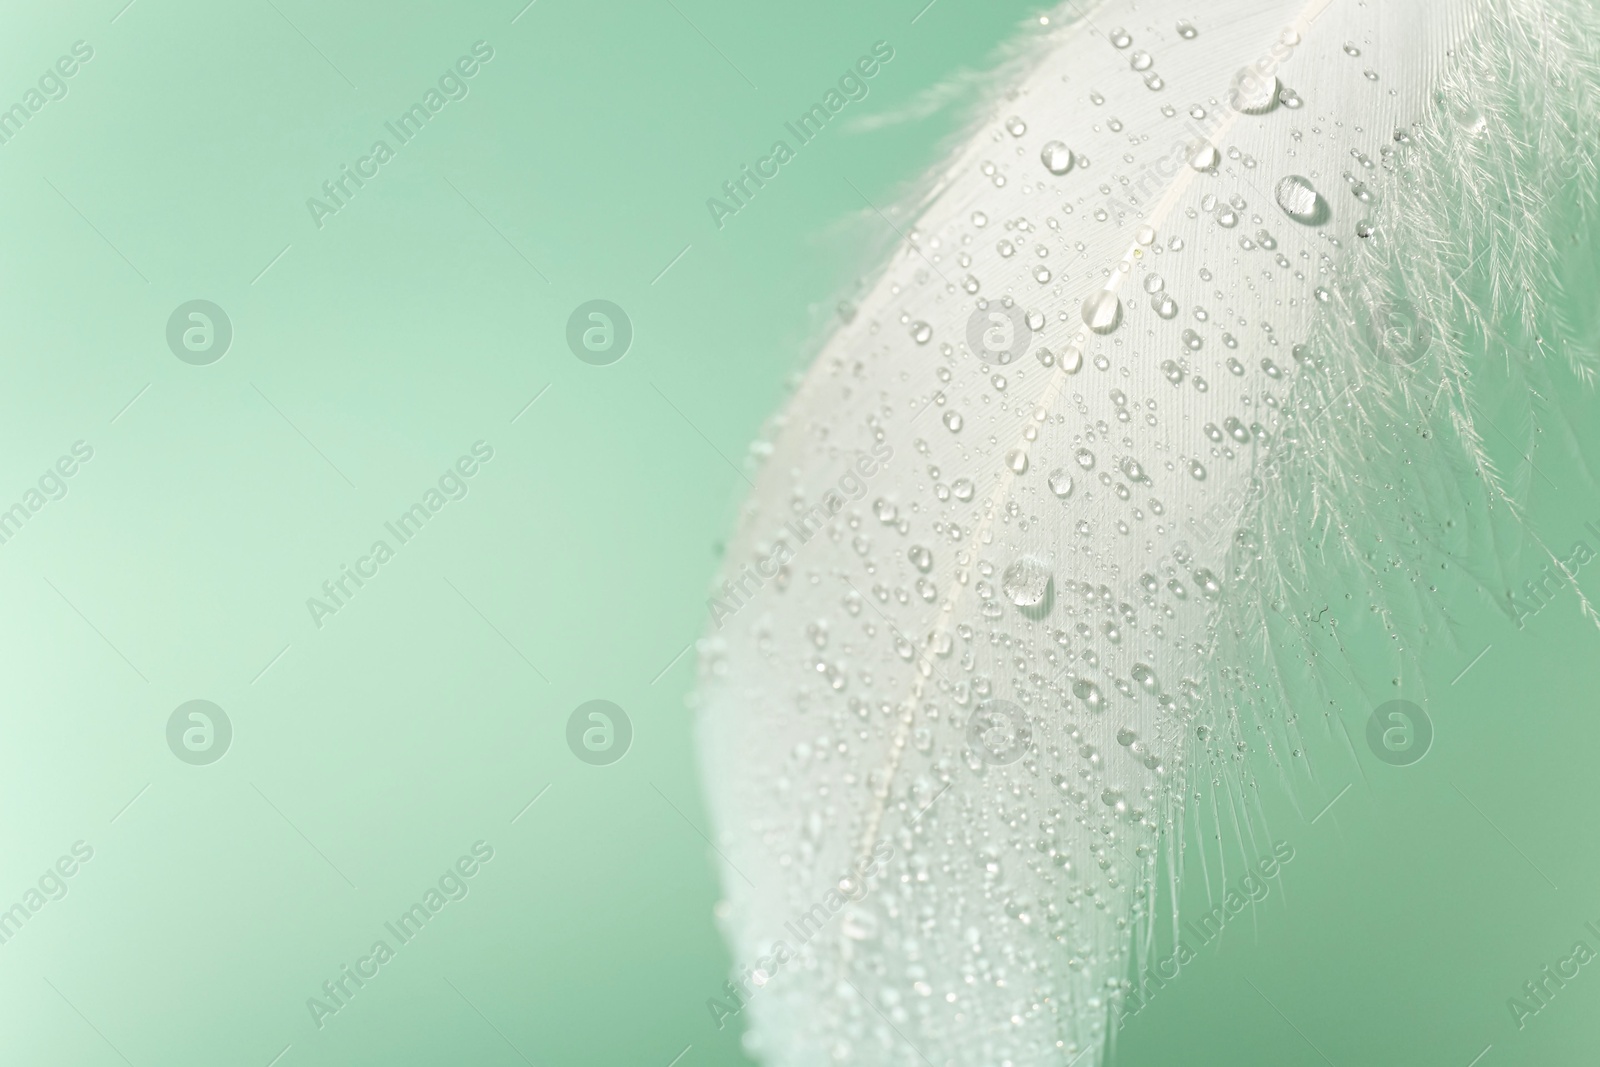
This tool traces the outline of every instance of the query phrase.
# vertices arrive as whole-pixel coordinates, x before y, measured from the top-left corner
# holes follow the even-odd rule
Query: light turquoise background
[[[992,66],[997,49],[1045,8],[1008,2],[745,5],[709,0],[460,4],[108,2],[5,6],[0,18],[0,108],[10,104],[79,39],[95,54],[0,152],[0,508],[16,501],[80,438],[95,455],[0,551],[0,909],[19,899],[79,839],[95,853],[0,951],[0,1062],[8,1064],[630,1064],[744,1063],[736,1028],[716,1032],[704,1007],[730,962],[711,922],[717,892],[685,706],[707,582],[738,505],[744,449],[895,235],[850,186],[885,207],[938,160],[985,83],[941,98],[935,87]],[[1597,636],[1566,594],[1522,631],[1478,601],[1462,599],[1460,646],[1428,649],[1435,751],[1409,769],[1381,765],[1360,746],[1365,708],[1341,709],[1357,752],[1329,751],[1300,806],[1355,786],[1312,826],[1270,777],[1260,787],[1272,834],[1297,850],[1270,896],[1120,1033],[1119,1063],[1444,1064],[1566,1064],[1600,1049],[1600,969],[1588,968],[1519,1034],[1504,1002],[1600,917],[1594,761]],[[719,233],[703,203],[879,39],[897,53],[843,119],[900,117],[870,130],[833,125]],[[479,439],[495,457],[339,614],[316,629],[304,604]],[[304,1004],[479,839],[495,858],[320,1031]],[[481,39],[495,58],[334,217],[318,230],[304,203]],[[633,720],[633,749],[608,768],[581,764],[564,744],[568,713],[594,697],[617,701]],[[592,297],[625,307],[636,335],[621,363],[590,367],[565,348],[567,314]],[[167,716],[195,697],[216,701],[233,721],[232,748],[212,766],[186,766],[165,747]],[[234,325],[230,351],[209,367],[180,363],[163,336],[172,309],[197,297],[219,303]],[[1534,522],[1563,545],[1600,514],[1600,499],[1540,490]],[[1447,681],[1485,644],[1493,647],[1458,685]],[[1537,457],[1560,484],[1564,457]]]

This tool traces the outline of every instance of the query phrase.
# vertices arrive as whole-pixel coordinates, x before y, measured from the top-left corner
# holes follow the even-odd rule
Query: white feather
[[[1347,565],[1370,576],[1385,631],[1441,613],[1412,582],[1387,580],[1369,552],[1383,538],[1409,538],[1405,566],[1420,566],[1424,540],[1495,542],[1504,531],[1446,531],[1441,518],[1475,501],[1514,521],[1515,490],[1493,471],[1468,382],[1486,351],[1503,357],[1518,404],[1548,387],[1545,352],[1584,375],[1592,364],[1571,324],[1554,323],[1548,302],[1564,263],[1548,234],[1568,223],[1594,238],[1596,17],[1562,0],[1323,0],[1220,5],[1201,16],[1187,2],[1114,0],[1054,32],[1013,94],[955,158],[880,281],[826,347],[774,428],[702,641],[698,704],[705,787],[725,864],[724,926],[737,964],[733,987],[707,1008],[740,1014],[751,1047],[768,1065],[1100,1063],[1125,977],[1169,907],[1182,827],[1196,777],[1236,772],[1237,746],[1297,735],[1277,710],[1300,670],[1320,671],[1299,615],[1330,570]],[[967,731],[975,711],[997,697],[1026,709],[1030,744],[1015,763],[981,759]],[[1002,364],[968,342],[972,314],[1010,301],[1040,324],[1021,359]],[[1018,606],[1002,577],[1020,559],[1050,567],[1053,598]],[[1282,85],[1265,114],[1235,110],[1231,94],[1243,68]],[[1069,145],[1075,165],[1054,175],[1040,159],[1050,141]],[[1532,354],[1506,358],[1495,338],[1522,329]],[[1296,175],[1321,198],[1295,219],[1297,187],[1277,188]],[[1119,324],[1102,335],[1085,322],[1115,299]],[[1221,152],[1216,168],[1190,166],[1202,138]],[[793,526],[807,513],[827,519],[808,539]],[[1064,499],[1049,484],[1058,470],[1075,483]],[[1491,550],[1482,581],[1499,598]]]

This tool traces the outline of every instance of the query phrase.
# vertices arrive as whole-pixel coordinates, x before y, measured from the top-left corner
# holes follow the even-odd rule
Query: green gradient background
[[[0,553],[0,908],[81,837],[96,855],[0,952],[0,1064],[136,1065],[613,1064],[743,1064],[737,1028],[715,1031],[704,1005],[731,963],[711,921],[716,886],[685,705],[706,585],[744,485],[734,468],[833,314],[895,237],[850,186],[885,205],[936,161],[970,100],[865,134],[832,127],[719,233],[703,202],[879,38],[897,51],[847,117],[904,108],[963,70],[982,70],[1040,5],[940,0],[914,23],[923,2],[748,6],[713,0],[534,3],[429,5],[110,2],[5,6],[0,31],[0,107],[12,102],[78,38],[96,53],[0,153],[0,503],[9,504],[80,437],[96,455]],[[1600,917],[1600,853],[1595,850],[1597,637],[1567,593],[1521,631],[1481,602],[1462,601],[1460,647],[1423,650],[1438,738],[1423,763],[1388,768],[1360,747],[1366,708],[1340,709],[1359,748],[1319,764],[1320,798],[1356,783],[1314,826],[1271,784],[1261,794],[1272,835],[1297,849],[1269,897],[1120,1033],[1118,1063],[1466,1064],[1490,1043],[1483,1065],[1588,1063],[1600,1046],[1600,969],[1589,967],[1519,1034],[1504,1001]],[[463,501],[453,503],[319,631],[303,603],[479,438],[496,449]],[[496,58],[320,232],[304,202],[480,38]],[[479,838],[496,858],[320,1032],[306,1001]],[[627,758],[608,768],[580,764],[563,742],[568,713],[597,696],[626,707],[636,732]],[[185,766],[165,748],[167,715],[191,698],[216,700],[233,718],[233,748],[214,766]],[[568,312],[596,296],[627,308],[636,338],[622,363],[592,368],[564,347]],[[235,328],[227,357],[206,368],[179,363],[163,340],[171,310],[196,297],[220,303]],[[1600,501],[1537,486],[1533,519],[1560,546],[1600,513]],[[1484,644],[1493,647],[1459,685],[1448,682]],[[1563,484],[1562,457],[1538,455],[1542,471]],[[1580,580],[1600,596],[1600,566]]]

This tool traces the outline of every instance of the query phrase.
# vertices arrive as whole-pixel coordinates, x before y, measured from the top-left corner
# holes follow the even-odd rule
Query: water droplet
[[[1026,133],[1027,127],[1026,123],[1020,117],[1012,116],[1005,121],[1005,129],[1014,137],[1021,137]]]
[[[923,545],[912,545],[908,551],[908,560],[921,572],[926,573],[931,570],[933,563],[931,551]]]
[[[1199,350],[1203,345],[1203,340],[1197,332],[1190,328],[1186,328],[1181,335],[1184,345],[1191,350]]]
[[[1175,361],[1168,359],[1161,364],[1161,368],[1166,378],[1174,385],[1180,384],[1184,377],[1184,373],[1181,367]]]
[[[1164,288],[1164,279],[1158,274],[1152,273],[1147,275],[1143,282],[1143,287],[1148,294],[1155,294],[1161,292]]]
[[[1073,479],[1069,472],[1063,468],[1058,468],[1050,473],[1047,478],[1047,485],[1051,492],[1059,498],[1064,499],[1070,496],[1074,487]]]
[[[966,502],[971,500],[974,494],[974,486],[970,479],[962,477],[955,480],[951,486],[952,493],[958,501]]]
[[[1229,100],[1236,110],[1253,115],[1263,114],[1271,110],[1276,104],[1281,85],[1276,75],[1264,73],[1250,66],[1238,71],[1233,79]]]
[[[1041,151],[1041,161],[1047,170],[1054,175],[1063,175],[1069,172],[1074,164],[1074,157],[1072,151],[1063,141],[1053,140],[1044,145]]]
[[[1086,471],[1092,469],[1095,464],[1095,457],[1092,451],[1086,448],[1080,447],[1075,451],[1075,459],[1080,468]]]
[[[1132,38],[1125,29],[1119,27],[1110,31],[1109,38],[1112,44],[1119,49],[1127,48],[1132,43]]]
[[[1152,296],[1151,304],[1153,309],[1162,319],[1169,320],[1174,318],[1178,314],[1179,306],[1171,295],[1163,292]]]
[[[1194,39],[1198,34],[1198,30],[1193,23],[1187,20],[1182,20],[1177,23],[1176,28],[1177,32],[1182,39],[1190,40]]]
[[[1142,225],[1137,230],[1135,236],[1135,242],[1141,246],[1147,247],[1154,243],[1156,232],[1154,228],[1148,225]]]
[[[1302,40],[1301,34],[1295,29],[1291,27],[1283,30],[1280,36],[1280,40],[1286,45],[1293,47],[1299,45]]]
[[[1125,458],[1121,465],[1122,473],[1131,481],[1136,483],[1145,481],[1146,477],[1142,467],[1137,461],[1131,458]]]
[[[924,321],[919,321],[912,324],[911,331],[911,335],[914,341],[920,345],[925,344],[931,339],[932,333],[932,328],[930,324]]]
[[[1280,92],[1279,97],[1281,102],[1287,107],[1291,109],[1298,109],[1303,106],[1303,100],[1295,90],[1285,86]]]
[[[1093,331],[1099,334],[1108,334],[1114,331],[1120,323],[1122,313],[1121,302],[1115,293],[1102,289],[1090,294],[1084,301],[1081,308],[1082,321]]]
[[[1041,265],[1034,267],[1033,274],[1036,280],[1040,284],[1047,284],[1051,279],[1052,275],[1048,268]]]
[[[1219,225],[1224,228],[1234,228],[1240,219],[1236,211],[1229,207],[1224,207],[1216,213],[1216,219]]]
[[[1012,604],[1018,607],[1036,607],[1046,600],[1052,576],[1052,568],[1049,560],[1035,555],[1024,555],[1008,566],[1001,576],[1001,590]]]
[[[1159,91],[1164,88],[1164,81],[1157,72],[1151,71],[1145,75],[1144,80],[1146,87],[1152,91]]]
[[[1153,58],[1150,53],[1141,49],[1131,53],[1130,58],[1130,66],[1136,71],[1147,71],[1153,64]]]
[[[1060,361],[1063,372],[1067,374],[1076,374],[1083,366],[1083,352],[1077,345],[1070,345],[1061,352]]]
[[[1343,48],[1345,54],[1354,57],[1361,55],[1360,49],[1352,42],[1347,42]]]
[[[958,412],[950,411],[943,416],[943,422],[951,432],[959,432],[963,425],[963,418]]]
[[[1326,213],[1325,203],[1307,178],[1297,175],[1289,175],[1279,181],[1275,189],[1276,200],[1283,211],[1298,222],[1312,224],[1322,221]]]
[[[1206,171],[1216,167],[1220,162],[1220,153],[1217,148],[1208,141],[1198,140],[1189,144],[1185,149],[1189,164],[1196,171]]]
[[[1073,684],[1074,695],[1080,700],[1092,711],[1102,710],[1104,703],[1104,699],[1097,684],[1086,679],[1078,679]]]
[[[986,226],[988,221],[987,215],[981,211],[974,211],[971,216],[971,221],[974,226],[978,228],[982,228]]]
[[[1027,452],[1021,449],[1013,449],[1007,453],[1005,459],[1007,467],[1015,474],[1022,474],[1027,471],[1029,463]]]
[[[1355,229],[1357,236],[1363,238],[1369,238],[1375,230],[1368,220],[1362,219],[1357,222]]]
[[[1188,469],[1191,477],[1197,480],[1204,480],[1206,476],[1206,469],[1200,461],[1196,459],[1190,461]]]

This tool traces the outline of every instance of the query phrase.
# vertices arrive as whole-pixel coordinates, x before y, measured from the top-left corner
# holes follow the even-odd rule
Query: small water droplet
[[[1191,40],[1198,36],[1198,31],[1192,22],[1186,20],[1182,20],[1177,23],[1176,28],[1177,32],[1182,39]]]
[[[1143,287],[1148,294],[1155,294],[1161,292],[1165,287],[1164,279],[1158,274],[1152,273],[1147,275],[1143,282]]]
[[[1177,302],[1170,294],[1163,292],[1152,296],[1151,304],[1153,309],[1161,319],[1170,320],[1177,316],[1179,309]]]
[[[1235,109],[1246,114],[1256,115],[1268,112],[1276,105],[1281,85],[1276,75],[1262,72],[1252,67],[1246,67],[1239,70],[1234,77],[1230,92],[1230,102]]]
[[[1071,495],[1074,485],[1072,477],[1065,468],[1057,468],[1047,476],[1047,485],[1051,492],[1059,498],[1066,499]]]
[[[1187,327],[1182,333],[1182,340],[1186,347],[1193,351],[1199,350],[1203,345],[1203,340],[1197,332]]]
[[[1219,150],[1208,141],[1198,140],[1189,144],[1185,150],[1190,166],[1196,171],[1205,171],[1215,168],[1220,162],[1221,156]]]
[[[1144,80],[1146,87],[1152,91],[1159,91],[1164,88],[1164,81],[1157,72],[1151,71],[1145,75]]]
[[[1081,308],[1082,321],[1093,331],[1099,334],[1108,334],[1116,330],[1121,321],[1122,309],[1120,299],[1112,292],[1101,288],[1090,294],[1084,301]]]
[[[958,412],[950,411],[945,413],[942,420],[947,427],[952,432],[958,432],[962,429],[963,423],[963,418]]]
[[[963,477],[955,480],[951,486],[951,491],[957,500],[964,502],[970,501],[974,494],[974,485],[970,479]]]
[[[1027,472],[1029,461],[1027,453],[1021,449],[1013,449],[1007,453],[1005,459],[1007,467],[1014,473],[1019,475]]]
[[[1154,228],[1148,225],[1142,225],[1137,230],[1135,236],[1135,242],[1141,246],[1147,247],[1154,243],[1156,232]]]
[[[1124,29],[1119,27],[1110,31],[1109,38],[1112,44],[1119,49],[1127,48],[1133,42],[1130,34]]]
[[[1130,58],[1130,66],[1136,71],[1144,71],[1149,69],[1153,64],[1153,58],[1149,52],[1141,49],[1131,53]]]
[[[1024,555],[1008,566],[1001,576],[1001,590],[1010,602],[1017,607],[1036,607],[1046,600],[1053,575],[1051,561],[1036,555]]]
[[[1347,42],[1343,47],[1345,54],[1354,57],[1361,55],[1360,49],[1352,42]]]
[[[932,333],[932,328],[930,324],[924,321],[919,321],[912,324],[911,331],[911,335],[914,341],[920,345],[925,344],[931,339]]]
[[[1005,121],[1005,129],[1014,137],[1021,137],[1026,133],[1027,127],[1026,123],[1020,117],[1012,116]]]
[[[1074,157],[1072,151],[1063,141],[1053,140],[1043,145],[1040,158],[1042,163],[1049,172],[1055,175],[1063,175],[1069,172],[1074,164]]]
[[[1062,371],[1067,374],[1076,374],[1083,366],[1083,351],[1076,345],[1070,345],[1060,354],[1060,362]]]
[[[1314,224],[1322,220],[1326,212],[1325,203],[1307,178],[1297,175],[1289,175],[1280,180],[1275,189],[1276,199],[1281,209],[1292,218],[1301,223]]]
[[[931,551],[923,545],[912,545],[908,551],[908,559],[920,572],[926,573],[931,570],[933,563]]]
[[[1092,469],[1095,464],[1095,457],[1092,451],[1083,447],[1079,447],[1075,453],[1075,459],[1080,468],[1086,471]]]
[[[971,216],[971,221],[974,226],[978,228],[982,228],[986,226],[988,221],[987,215],[981,211],[974,211]]]

